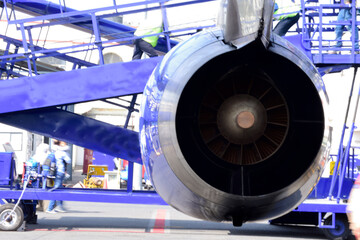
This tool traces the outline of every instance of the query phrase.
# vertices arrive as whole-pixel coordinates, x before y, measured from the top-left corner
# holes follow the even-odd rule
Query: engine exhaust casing
[[[292,210],[306,198],[320,177],[327,158],[329,147],[329,130],[325,110],[328,103],[322,80],[315,67],[305,55],[285,40],[277,36],[272,36],[266,49],[258,39],[238,49],[223,42],[222,31],[203,31],[172,49],[154,71],[145,88],[143,101],[141,107],[140,132],[142,157],[155,189],[168,204],[187,214],[198,218],[215,221],[233,221],[236,226],[244,222],[275,218]]]

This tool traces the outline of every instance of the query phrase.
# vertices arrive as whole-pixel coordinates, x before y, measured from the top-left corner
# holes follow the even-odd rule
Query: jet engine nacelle
[[[258,39],[238,49],[229,44],[224,44],[222,31],[215,31],[201,32],[172,49],[154,71],[145,89],[141,110],[140,131],[142,157],[156,191],[168,204],[189,215],[206,220],[221,221],[233,221],[234,225],[240,225],[246,221],[250,221],[275,218],[292,210],[306,198],[320,177],[327,158],[329,143],[329,131],[324,110],[327,105],[327,99],[321,78],[316,69],[305,55],[285,40],[273,35],[267,48]]]

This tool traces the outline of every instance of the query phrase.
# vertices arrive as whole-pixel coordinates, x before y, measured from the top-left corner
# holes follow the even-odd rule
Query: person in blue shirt
[[[66,143],[62,141],[56,140],[54,142],[54,146],[55,150],[54,154],[56,162],[56,174],[54,186],[53,188],[48,191],[52,191],[62,186],[63,181],[65,177],[66,167],[66,165],[71,163],[71,160],[67,152],[65,152],[69,149]],[[61,200],[51,200],[48,207],[46,211],[47,213],[66,212],[64,208],[63,207],[63,201]]]
[[[335,28],[335,35],[336,35],[335,39],[337,42],[335,46],[339,48],[342,47],[342,41],[341,41],[343,34],[345,30],[349,30],[354,36],[355,43],[354,46],[356,51],[358,51],[359,47],[358,38],[358,30],[356,25],[354,31],[352,31],[352,25],[350,24],[348,25],[336,25]],[[350,7],[346,8],[341,8],[338,14],[337,21],[341,22],[342,21],[348,21],[352,19],[352,15]],[[346,4],[350,4],[353,2],[350,0],[345,0],[344,3]],[[336,54],[340,52],[336,51],[331,51],[328,53],[332,54]]]

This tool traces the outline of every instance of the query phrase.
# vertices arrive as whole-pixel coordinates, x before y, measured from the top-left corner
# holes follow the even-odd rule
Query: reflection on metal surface
[[[237,226],[244,222],[271,218],[281,215],[294,208],[304,200],[318,179],[328,152],[328,128],[324,108],[327,103],[321,79],[315,68],[308,59],[282,39],[277,37],[272,38],[269,48],[265,48],[261,41],[257,40],[239,49],[222,43],[222,31],[200,32],[168,53],[155,70],[144,91],[145,95],[141,108],[142,115],[140,123],[142,156],[157,192],[172,206],[185,213],[198,218],[217,221],[230,220]]]
[[[270,34],[272,29],[272,18],[274,3],[272,0],[254,0],[250,1],[236,0],[222,0],[220,4],[220,8],[217,25],[224,32],[224,40],[226,43],[230,43],[240,48],[253,41],[257,38],[262,38],[264,45],[267,45],[270,38]]]
[[[177,46],[168,53],[154,71],[145,89],[141,108],[140,133],[142,157],[156,190],[165,201],[177,209],[192,216],[213,221],[233,221],[233,225],[241,225],[243,222],[274,218],[292,210],[305,199],[317,181],[322,171],[329,150],[329,129],[326,113],[327,99],[320,76],[308,58],[285,40],[277,36],[270,36],[267,27],[257,29],[260,35],[245,44],[233,46],[237,39],[229,44],[226,40],[226,30],[203,31]],[[263,1],[264,8],[273,1]]]

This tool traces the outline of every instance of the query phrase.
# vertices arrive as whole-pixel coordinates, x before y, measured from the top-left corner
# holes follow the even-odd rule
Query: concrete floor
[[[301,227],[275,226],[271,225],[266,222],[249,223],[240,228],[233,227],[231,223],[222,223],[203,221],[185,215],[181,213],[169,206],[145,205],[113,204],[107,203],[65,202],[67,213],[60,213],[52,214],[38,211],[38,224],[27,224],[24,232],[0,232],[0,239],[23,240],[35,240],[49,239],[54,240],[97,239],[114,239],[118,240],[139,239],[157,239],[155,240],[184,239],[216,240],[227,239],[280,239],[284,240],[291,239],[326,239],[319,228],[313,227]]]
[[[96,239],[97,240],[106,238],[119,240],[138,239],[155,239],[157,240],[182,239],[219,240],[224,239],[280,239],[284,240],[291,239],[326,239],[321,230],[315,227],[272,226],[266,222],[248,223],[240,228],[233,227],[231,223],[221,223],[204,221],[187,216],[169,206],[117,204],[111,203],[71,202],[64,202],[67,213],[61,213],[51,214],[38,210],[38,224],[26,224],[24,231],[12,232],[0,232],[0,239],[19,240],[39,240],[43,239],[60,240]],[[74,184],[82,180],[87,176],[81,175],[82,170],[76,169],[73,174],[73,180],[68,184]]]

